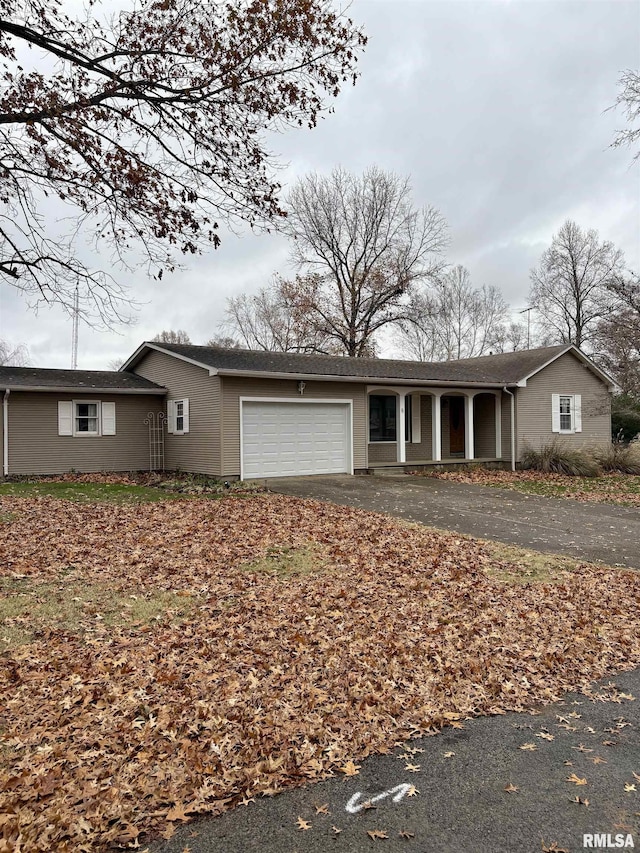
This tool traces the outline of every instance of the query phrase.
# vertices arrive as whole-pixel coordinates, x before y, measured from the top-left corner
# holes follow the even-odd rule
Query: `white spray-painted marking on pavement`
[[[354,794],[346,805],[345,810],[349,813],[354,814],[359,812],[364,808],[366,804],[373,804],[388,797],[392,797],[393,802],[400,802],[412,788],[412,784],[402,783],[388,790],[374,796],[368,797],[361,803],[358,802],[363,795],[360,791]]]

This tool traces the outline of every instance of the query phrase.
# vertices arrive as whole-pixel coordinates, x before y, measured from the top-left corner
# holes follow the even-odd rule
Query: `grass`
[[[160,591],[156,593],[145,592],[136,594],[133,590],[115,591],[107,584],[91,583],[81,580],[68,581],[62,576],[59,581],[41,582],[32,577],[0,577],[0,652],[32,642],[38,634],[54,629],[85,636],[98,621],[107,627],[143,627],[167,617],[172,621],[185,619],[192,613],[195,603],[193,598],[174,592]]]
[[[0,496],[5,495],[20,497],[51,497],[85,503],[105,502],[115,504],[134,504],[165,500],[184,499],[185,495],[173,493],[162,488],[116,483],[78,483],[71,481],[43,480],[34,481],[19,481],[0,484]]]
[[[283,578],[303,575],[320,570],[328,565],[327,558],[317,544],[310,543],[301,547],[277,547],[269,548],[265,554],[257,559],[241,564],[244,570],[272,574]]]

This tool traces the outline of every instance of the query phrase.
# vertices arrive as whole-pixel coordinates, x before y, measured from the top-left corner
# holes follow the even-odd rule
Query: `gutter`
[[[10,389],[6,388],[4,393],[3,400],[3,476],[6,477],[9,475],[9,459],[8,428],[8,402],[10,393]]]
[[[511,397],[510,407],[511,411],[510,420],[510,435],[511,457],[511,470],[516,471],[516,463],[515,452],[516,448],[515,433],[515,396],[505,385],[502,390]]]
[[[83,385],[67,386],[61,386],[13,385],[8,388],[7,391],[13,390],[17,392],[44,392],[78,394],[83,393],[107,395],[167,395],[167,389],[163,388],[154,389],[142,388],[144,389],[102,388]]]
[[[416,379],[392,377],[343,375],[331,374],[308,374],[300,372],[291,372],[217,368],[208,368],[211,375],[218,375],[222,377],[237,377],[257,379],[278,379],[331,382],[340,383],[360,383],[370,385],[401,385],[409,387],[445,387],[490,389],[495,390],[502,388],[501,382],[466,381],[441,379]]]

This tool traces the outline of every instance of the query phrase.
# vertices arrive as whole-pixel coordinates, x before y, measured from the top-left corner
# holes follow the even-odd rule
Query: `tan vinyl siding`
[[[206,474],[216,477],[221,477],[220,380],[218,376],[210,376],[208,370],[157,351],[150,351],[135,368],[134,372],[166,388],[168,392],[167,399],[189,399],[189,433],[182,435],[165,433],[165,467],[169,470],[179,470]]]
[[[161,397],[154,396],[77,394],[61,394],[53,392],[22,392],[12,391],[9,398],[9,474],[58,474],[73,471],[83,472],[149,470],[149,440],[148,425],[143,422],[149,412],[161,410]],[[116,436],[58,436],[58,402],[72,400],[115,402]]]
[[[503,461],[511,461],[511,397],[506,393],[502,393],[502,400],[501,436],[502,448],[502,453],[501,457]],[[513,407],[516,415],[515,419],[517,425],[517,408]]]
[[[566,353],[528,380],[526,387],[518,389],[517,400],[517,418],[518,458],[526,444],[537,448],[555,439],[574,447],[608,443],[611,439],[611,398],[606,385],[571,353]],[[552,394],[581,395],[582,420],[582,432],[573,434],[561,434],[552,432]]]
[[[500,451],[496,452],[495,418],[496,406],[494,394],[476,394],[474,398],[474,458],[494,458],[499,456]]]
[[[429,460],[432,458],[432,396],[420,395],[421,429],[421,441],[418,443],[408,443],[406,446],[406,456],[407,462]]]
[[[221,377],[222,395],[223,477],[234,477],[240,475],[240,397],[288,398],[300,400],[300,396],[297,389],[297,379],[271,379],[231,377]],[[317,399],[333,398],[353,401],[353,448],[354,470],[360,470],[366,468],[366,395],[365,386],[355,383],[309,381],[305,380],[304,398]]]
[[[369,443],[368,448],[368,463],[371,464],[397,462],[397,442],[393,441],[381,442],[377,442]]]

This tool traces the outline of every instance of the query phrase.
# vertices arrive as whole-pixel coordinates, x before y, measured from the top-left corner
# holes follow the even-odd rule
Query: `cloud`
[[[315,130],[297,129],[271,135],[267,143],[285,165],[279,176],[285,188],[308,170],[327,172],[339,164],[358,173],[372,163],[411,177],[415,204],[434,204],[448,218],[451,236],[450,261],[468,266],[475,284],[497,284],[515,308],[526,305],[529,271],[564,220],[573,217],[583,228],[594,228],[625,251],[629,266],[640,270],[639,164],[632,165],[632,151],[609,147],[624,117],[610,107],[616,100],[618,79],[625,69],[640,67],[637,37],[637,3],[558,0],[547,2],[403,2],[399,0],[355,0],[348,13],[363,25],[371,39],[360,65],[361,79],[337,98],[334,113],[321,121]],[[186,328],[194,341],[206,341],[223,317],[226,296],[260,288],[275,271],[288,272],[288,244],[278,233],[254,234],[246,230],[239,236],[227,234],[220,249],[197,259],[186,259],[187,267],[157,284],[138,272],[123,279],[142,306],[135,326],[121,330],[122,336],[80,328],[80,367],[103,368],[110,359],[131,353],[141,341],[163,328]],[[67,366],[70,360],[71,325],[58,310],[45,311],[34,317],[5,285],[0,292],[0,336],[28,343],[39,366]]]

